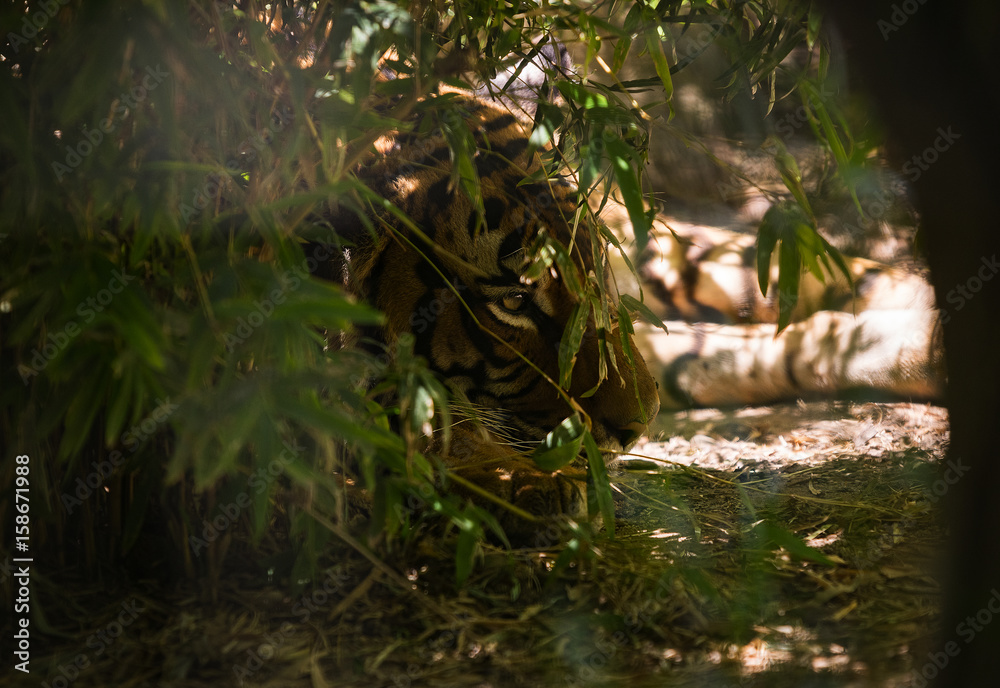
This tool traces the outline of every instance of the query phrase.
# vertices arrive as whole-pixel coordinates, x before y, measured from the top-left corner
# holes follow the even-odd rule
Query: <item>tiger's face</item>
[[[603,273],[604,247],[595,252],[589,231],[581,225],[574,230],[578,193],[559,179],[524,182],[525,176],[537,168],[537,157],[529,156],[526,132],[509,112],[470,97],[463,105],[478,146],[473,162],[478,169],[483,200],[482,213],[477,213],[468,194],[453,182],[450,152],[443,136],[402,137],[379,143],[385,156],[367,167],[362,177],[375,191],[404,211],[433,244],[398,226],[374,239],[352,262],[353,278],[365,298],[385,313],[388,320],[378,338],[390,345],[405,332],[415,335],[415,352],[475,406],[501,410],[504,435],[539,440],[574,411],[557,389],[561,339],[581,299],[570,282]],[[567,391],[591,419],[593,435],[602,451],[625,451],[635,443],[659,408],[655,383],[640,356],[632,346],[633,367],[626,362],[618,323],[612,320],[611,331],[599,332],[591,312]],[[572,263],[538,263],[538,248],[546,238],[563,246]],[[598,385],[602,338],[606,344],[604,359],[607,375],[593,395],[583,396]]]

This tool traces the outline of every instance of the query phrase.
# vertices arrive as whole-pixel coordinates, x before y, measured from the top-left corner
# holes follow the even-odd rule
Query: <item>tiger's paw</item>
[[[477,504],[495,515],[512,544],[523,546],[534,546],[539,534],[549,531],[552,520],[560,517],[584,521],[587,517],[586,471],[569,467],[555,472],[542,470],[529,459],[508,459],[501,462],[493,462],[454,468],[452,473],[458,477],[456,491],[469,497]]]

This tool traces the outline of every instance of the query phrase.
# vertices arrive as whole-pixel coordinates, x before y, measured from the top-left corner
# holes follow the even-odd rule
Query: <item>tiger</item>
[[[458,414],[448,442],[434,438],[427,449],[464,480],[530,514],[579,518],[587,513],[584,472],[570,468],[554,472],[538,468],[525,448],[542,440],[565,419],[580,410],[599,449],[608,456],[626,451],[637,442],[660,407],[657,387],[631,337],[612,314],[610,330],[600,327],[591,311],[567,389],[559,389],[561,340],[576,306],[590,307],[573,286],[606,271],[607,249],[587,227],[576,225],[582,207],[576,187],[562,177],[544,174],[539,153],[529,145],[531,122],[501,102],[472,91],[444,87],[427,97],[405,128],[382,133],[354,172],[379,200],[362,213],[343,207],[331,209],[329,222],[347,245],[338,268],[348,292],[384,313],[384,324],[358,329],[354,345],[390,352],[405,338],[412,337],[414,351],[455,394],[457,411],[472,408],[474,413]],[[440,124],[444,116],[452,127],[467,127],[476,145],[470,156],[481,194],[481,206],[456,179],[456,156]],[[537,269],[538,246],[555,243],[571,258],[571,264],[551,263]],[[533,527],[503,509],[495,510],[508,536]]]
[[[937,308],[933,288],[919,268],[892,266],[860,257],[844,257],[850,280],[836,269],[819,279],[807,271],[801,276],[798,297],[789,326],[778,335],[777,261],[773,261],[766,297],[758,285],[754,234],[682,221],[662,215],[654,222],[653,239],[638,260],[637,280],[645,290],[647,304],[666,321],[668,333],[639,323],[635,335],[660,385],[661,409],[679,410],[694,407],[727,407],[768,404],[790,400],[841,396],[936,401],[942,400],[946,383],[942,337],[943,311]],[[630,233],[626,213],[610,207],[602,217],[624,237]]]

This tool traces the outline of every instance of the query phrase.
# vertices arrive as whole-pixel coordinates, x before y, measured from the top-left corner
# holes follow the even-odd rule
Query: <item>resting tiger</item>
[[[431,446],[457,474],[532,514],[585,514],[585,490],[572,471],[543,471],[521,450],[524,441],[539,441],[575,411],[558,387],[561,337],[581,297],[570,286],[595,274],[595,260],[606,261],[604,246],[593,246],[589,230],[574,223],[580,206],[577,190],[561,178],[529,177],[540,170],[539,156],[528,145],[529,126],[503,106],[468,92],[451,90],[425,100],[449,99],[446,109],[422,108],[410,119],[411,129],[384,134],[374,144],[375,152],[360,165],[355,174],[376,194],[403,212],[416,229],[393,212],[374,204],[367,216],[374,232],[357,215],[342,209],[331,216],[335,231],[355,244],[344,252],[347,289],[385,313],[385,325],[359,332],[361,338],[389,351],[407,332],[415,337],[414,351],[473,408],[492,419],[480,426],[468,419],[455,425],[449,447],[437,443]],[[636,352],[634,370],[628,368],[618,325],[612,317],[610,330],[599,328],[592,311],[566,394],[589,418],[592,435],[602,452],[623,452],[635,443],[659,408],[656,384]],[[476,148],[471,160],[478,174],[482,200],[480,212],[455,178],[452,153],[438,119],[449,115],[449,125],[470,128]],[[572,259],[570,264],[551,263],[538,270],[537,257],[546,240],[561,245]],[[509,518],[501,520],[508,532],[519,525]]]
[[[558,389],[560,342],[580,298],[570,283],[584,281],[607,256],[603,246],[593,246],[591,232],[575,225],[581,206],[578,191],[564,180],[540,175],[540,157],[529,149],[530,120],[511,113],[520,109],[471,92],[447,90],[422,102],[450,100],[443,109],[418,105],[405,130],[382,134],[355,173],[387,206],[372,204],[365,220],[343,209],[330,218],[339,235],[355,244],[345,252],[342,270],[349,290],[386,313],[386,325],[359,333],[377,349],[391,350],[404,334],[415,335],[415,350],[477,416],[491,419],[482,426],[469,417],[456,424],[448,447],[438,440],[429,447],[461,476],[529,513],[581,515],[585,509],[584,488],[573,471],[541,471],[524,451],[577,409],[586,413],[599,448],[608,453],[628,451],[660,408],[758,403],[869,386],[902,396],[935,397],[943,385],[937,317],[929,287],[923,279],[856,258],[849,264],[863,301],[853,301],[842,279],[821,286],[804,278],[798,320],[776,339],[773,324],[737,325],[670,323],[670,336],[639,325],[636,338],[624,337],[632,351],[636,341],[657,363],[654,377],[636,352],[634,371],[628,367],[617,322],[601,329],[591,313],[568,390]],[[774,303],[760,296],[752,263],[752,238],[709,228],[688,227],[686,242],[675,242],[662,226],[640,266],[647,295],[660,298],[664,317],[743,323],[774,321]],[[483,203],[478,209],[462,183],[442,124],[458,129],[467,124],[475,143],[470,162],[478,174]],[[546,239],[562,246],[572,258],[572,266],[554,263],[538,270],[540,248]],[[612,210],[604,216],[613,227],[624,225]],[[507,518],[504,526],[518,530],[519,524]]]
[[[755,235],[660,218],[654,225],[654,239],[639,262],[639,274],[649,303],[667,322],[670,335],[639,323],[635,335],[660,384],[662,406],[666,409],[764,404],[785,400],[859,393],[918,400],[938,400],[943,394],[945,379],[940,317],[931,286],[921,274],[859,258],[846,258],[853,286],[838,271],[821,282],[806,272],[801,278],[799,299],[788,328],[776,337],[776,268],[772,272],[767,298],[760,292],[756,270]],[[627,215],[613,208],[602,216],[618,231],[628,235]]]

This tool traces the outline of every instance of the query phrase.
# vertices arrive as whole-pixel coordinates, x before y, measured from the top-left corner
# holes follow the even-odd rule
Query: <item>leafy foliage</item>
[[[584,63],[577,73],[552,72],[552,84],[564,103],[539,105],[533,137],[553,173],[568,174],[586,195],[621,196],[641,248],[647,240],[654,206],[643,196],[641,174],[650,116],[631,99],[630,91],[658,87],[669,102],[672,75],[696,57],[672,54],[673,32],[706,22],[734,52],[729,89],[764,89],[776,100],[776,69],[796,44],[817,45],[821,79],[826,58],[815,14],[806,3],[526,2],[497,6],[475,0],[424,4],[390,0],[357,0],[345,3],[160,1],[111,5],[78,1],[66,3],[15,2],[0,9],[0,24],[8,31],[0,68],[4,128],[0,129],[0,221],[4,229],[0,286],[3,367],[0,400],[7,451],[32,455],[36,514],[54,526],[38,536],[93,571],[132,552],[140,532],[157,531],[182,574],[218,576],[231,535],[244,527],[257,544],[278,526],[298,554],[291,580],[307,575],[328,532],[310,514],[325,514],[346,533],[349,477],[375,494],[372,531],[404,543],[422,528],[428,514],[442,514],[458,531],[457,574],[467,577],[483,533],[498,530],[491,516],[439,491],[438,467],[420,452],[428,427],[448,427],[446,391],[405,348],[379,358],[327,345],[339,332],[378,322],[381,315],[310,274],[326,259],[303,241],[338,242],[322,215],[333,202],[360,210],[380,202],[351,172],[381,133],[400,128],[441,83],[469,86],[509,69],[502,88],[555,37],[571,42]],[[556,437],[538,459],[553,467],[586,449],[599,509],[609,524],[614,514],[603,463],[589,435],[569,420],[566,437]],[[602,274],[576,279],[600,331],[611,331],[611,319],[651,315],[638,299],[622,299],[619,314],[609,310]],[[783,275],[797,272],[792,256],[811,268],[832,249],[807,231],[780,234]],[[446,129],[461,189],[481,204],[468,129],[458,124]],[[816,127],[840,164],[849,157],[844,120],[806,89]],[[657,79],[623,84],[614,75],[629,55],[653,61]],[[588,307],[565,332],[561,384],[567,385]],[[372,94],[402,96],[389,114],[372,111]],[[92,534],[99,523],[111,526],[110,550],[98,552]],[[814,228],[803,191],[790,180],[790,193]],[[565,252],[539,248],[540,261],[565,261]],[[237,503],[237,515],[218,527],[220,509]],[[600,55],[605,42],[611,46],[610,66]],[[397,73],[393,81],[380,78],[384,66]],[[383,381],[369,393],[367,380]]]

